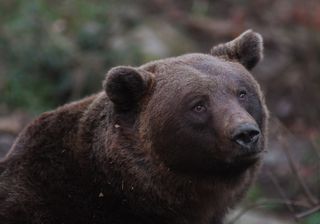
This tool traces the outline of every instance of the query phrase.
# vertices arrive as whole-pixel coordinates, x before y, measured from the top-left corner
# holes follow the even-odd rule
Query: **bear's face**
[[[259,46],[260,37],[250,31],[243,34],[232,42],[213,48],[212,55],[198,54],[189,54],[178,57],[153,62],[136,69],[129,67],[118,67],[110,71],[105,84],[105,88],[109,98],[113,101],[116,111],[123,113],[133,111],[138,111],[137,122],[140,136],[146,142],[144,146],[148,148],[155,159],[159,160],[172,170],[188,174],[202,175],[225,172],[241,172],[257,162],[264,147],[264,141],[267,113],[259,86],[247,69],[252,68],[261,58],[262,45]]]
[[[145,115],[142,120],[148,120],[146,129],[149,133],[149,137],[157,156],[171,169],[190,173],[203,174],[222,171],[228,168],[235,169],[246,168],[257,161],[259,154],[263,149],[264,143],[263,135],[264,123],[266,117],[263,100],[258,85],[251,75],[242,65],[206,55],[186,55],[172,60],[166,63],[157,66],[156,79],[157,86],[145,109]]]

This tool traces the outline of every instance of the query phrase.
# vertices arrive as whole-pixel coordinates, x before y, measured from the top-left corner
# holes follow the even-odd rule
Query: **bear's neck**
[[[221,181],[214,176],[205,178],[180,174],[169,169],[155,157],[151,155],[150,150],[143,149],[139,144],[139,137],[132,135],[131,131],[124,129],[120,126],[117,134],[113,136],[112,141],[106,141],[104,147],[99,148],[102,144],[93,145],[95,149],[95,160],[92,164],[97,164],[97,169],[102,167],[100,181],[101,189],[111,189],[113,195],[118,195],[119,199],[125,203],[128,207],[135,207],[138,211],[158,217],[169,217],[171,223],[194,223],[202,223],[206,223],[216,214],[224,215],[227,211],[221,211],[221,208],[227,208],[233,205],[234,202],[248,185],[248,181],[243,182],[246,184],[240,183],[247,174],[240,175],[231,179]],[[107,130],[107,137],[115,130],[110,130]],[[177,217],[182,220],[176,221]],[[121,135],[121,138],[116,137]]]

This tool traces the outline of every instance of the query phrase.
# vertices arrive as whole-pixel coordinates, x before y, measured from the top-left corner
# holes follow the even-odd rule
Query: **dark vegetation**
[[[0,157],[8,150],[18,132],[35,116],[42,112],[100,90],[103,77],[110,67],[117,65],[138,65],[153,59],[177,55],[188,52],[205,52],[213,45],[233,38],[246,29],[251,28],[261,33],[265,41],[265,59],[253,72],[263,88],[271,114],[270,140],[264,166],[256,184],[252,189],[244,205],[264,205],[255,210],[287,217],[293,222],[312,224],[320,223],[320,62],[320,2],[315,0],[304,1],[292,0],[254,0],[200,1],[192,0],[110,1],[95,0],[91,1],[77,0],[59,1],[23,0],[2,0],[0,6]]]

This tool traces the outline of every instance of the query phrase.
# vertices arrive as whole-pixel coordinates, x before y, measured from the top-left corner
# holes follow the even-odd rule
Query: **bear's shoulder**
[[[31,157],[36,158],[36,154],[48,153],[51,150],[56,150],[53,148],[63,148],[63,144],[67,142],[65,138],[72,137],[69,135],[76,133],[76,129],[78,128],[79,121],[90,104],[96,99],[97,95],[93,95],[81,100],[70,103],[60,107],[55,110],[43,113],[26,127],[20,134],[7,155],[2,162],[4,163],[21,156],[27,158]]]

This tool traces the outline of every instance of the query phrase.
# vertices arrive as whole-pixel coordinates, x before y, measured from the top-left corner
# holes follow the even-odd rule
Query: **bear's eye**
[[[207,110],[206,106],[205,106],[202,104],[197,104],[194,108],[193,106],[193,111],[197,113],[202,113],[206,111]]]
[[[244,90],[240,90],[238,95],[239,99],[243,100],[244,99],[246,98],[247,92]]]

